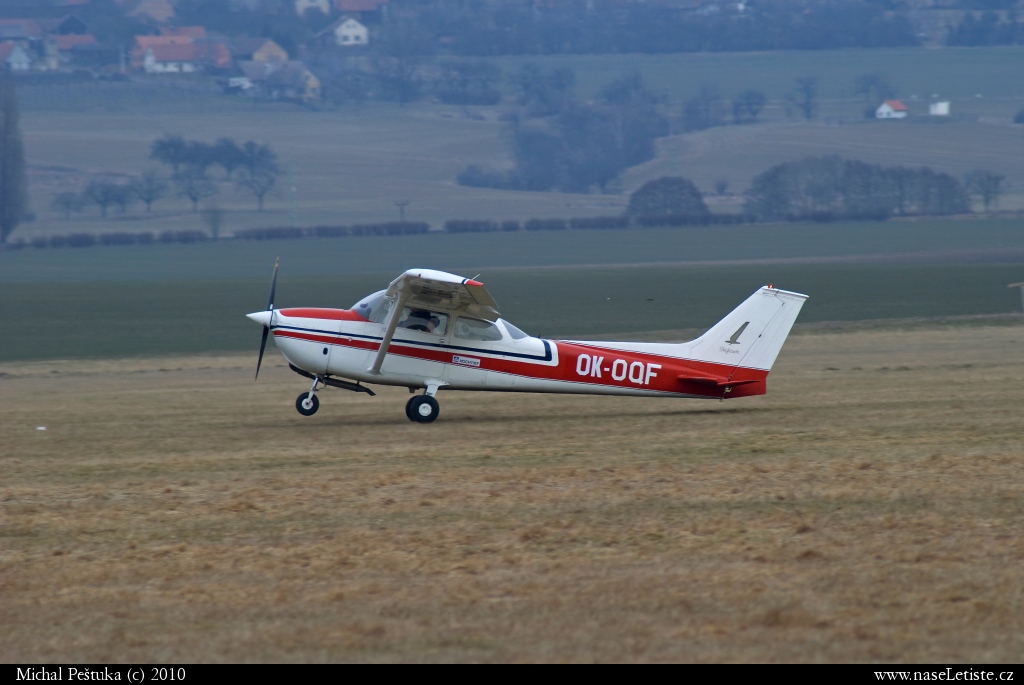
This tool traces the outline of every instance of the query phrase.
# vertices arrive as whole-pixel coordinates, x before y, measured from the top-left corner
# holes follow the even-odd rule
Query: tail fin
[[[693,359],[732,366],[770,370],[790,331],[807,296],[766,286],[757,291],[728,315],[698,339],[682,345],[687,349],[687,356]]]

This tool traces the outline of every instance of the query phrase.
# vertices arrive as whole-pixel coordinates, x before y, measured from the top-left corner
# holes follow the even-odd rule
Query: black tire
[[[296,399],[296,408],[298,412],[304,416],[311,416],[317,412],[319,407],[319,402],[318,397],[314,394],[311,399],[310,406],[307,408],[304,404],[308,398],[308,393],[303,393]]]
[[[405,407],[406,416],[409,420],[415,422],[416,420],[413,411],[414,403],[416,403],[420,396],[414,396],[409,399]]]
[[[407,412],[415,422],[424,424],[434,422],[439,414],[439,404],[435,398],[427,395],[420,395],[413,398],[407,405]]]

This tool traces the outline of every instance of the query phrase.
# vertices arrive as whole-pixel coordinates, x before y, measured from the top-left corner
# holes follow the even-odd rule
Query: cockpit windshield
[[[380,323],[384,321],[392,305],[392,301],[385,297],[386,290],[381,290],[365,297],[352,306],[351,310],[371,321],[376,323]]]
[[[519,340],[530,337],[528,334],[504,319],[499,319],[502,323],[512,339]]]

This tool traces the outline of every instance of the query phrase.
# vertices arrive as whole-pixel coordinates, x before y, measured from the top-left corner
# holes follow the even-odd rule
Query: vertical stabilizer
[[[697,340],[680,345],[686,350],[685,356],[692,359],[726,365],[766,370],[770,370],[790,331],[807,296],[802,294],[777,289],[765,285]]]

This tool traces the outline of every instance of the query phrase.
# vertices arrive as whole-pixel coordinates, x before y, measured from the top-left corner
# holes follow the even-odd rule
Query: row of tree
[[[220,138],[213,145],[200,141],[189,141],[178,135],[166,135],[152,143],[150,157],[173,168],[172,177],[179,186],[182,195],[191,199],[195,211],[199,200],[217,193],[216,183],[208,174],[208,169],[216,164],[224,170],[224,181],[234,181],[237,187],[248,190],[257,198],[258,210],[262,211],[265,198],[275,187],[280,171],[276,153],[266,144],[259,144],[250,140],[239,145],[233,138]]]
[[[956,26],[949,27],[946,39],[947,44],[953,46],[1019,45],[1024,44],[1024,22],[1019,21],[1017,15],[1010,13],[1007,21],[1002,21],[998,13],[990,10],[977,15],[968,11]]]
[[[238,189],[251,192],[257,200],[259,210],[263,209],[264,199],[275,187],[280,170],[276,154],[268,145],[247,141],[241,144],[230,138],[222,138],[211,144],[200,141],[188,140],[176,135],[167,135],[151,143],[150,158],[172,167],[170,177],[165,177],[150,169],[130,181],[121,183],[108,179],[92,180],[82,192],[62,192],[54,195],[51,208],[67,217],[90,206],[98,207],[102,217],[106,217],[109,209],[116,206],[123,213],[133,204],[142,201],[148,214],[155,203],[172,193],[191,202],[193,211],[197,211],[199,202],[219,193],[222,182],[232,182]],[[221,179],[214,178],[209,171],[212,166],[218,166],[224,171]]]
[[[665,100],[648,89],[638,72],[619,78],[606,85],[594,102],[586,103],[568,99],[568,90],[571,86],[569,75],[558,70],[538,69],[524,81],[519,100],[526,114],[537,117],[531,120],[513,119],[510,138],[516,167],[509,172],[470,166],[457,179],[461,185],[540,191],[556,189],[568,192],[586,192],[595,188],[603,192],[624,168],[651,160],[655,153],[654,140],[669,132],[669,122],[664,110]]]
[[[905,14],[891,11],[889,4],[867,0],[761,0],[754,2],[705,3],[697,9],[693,3],[625,3],[612,0],[548,3],[523,2],[477,3],[446,0],[421,0],[401,3],[401,9],[390,12],[423,33],[444,38],[442,46],[435,40],[426,43],[431,49],[463,55],[584,54],[657,53],[867,47],[916,45],[918,41]],[[381,27],[382,35],[397,28],[395,21]]]
[[[893,216],[968,214],[971,210],[970,193],[977,193],[987,209],[998,199],[1003,176],[986,171],[973,172],[964,183],[949,174],[938,172],[926,167],[914,168],[901,166],[889,167],[829,156],[807,158],[777,165],[754,178],[746,195],[745,212],[759,220],[884,219]]]
[[[16,97],[14,77],[5,64],[0,69],[0,244],[6,243],[9,236],[23,219],[28,209],[27,186],[24,151],[19,124],[19,110]]]

